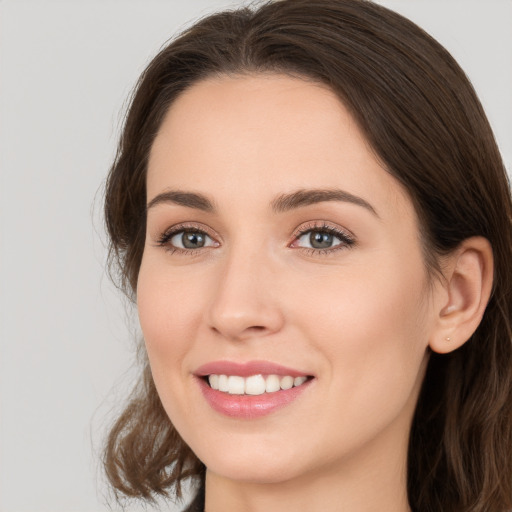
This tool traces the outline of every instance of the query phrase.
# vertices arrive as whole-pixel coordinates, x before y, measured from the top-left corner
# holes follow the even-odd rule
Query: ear
[[[480,323],[491,294],[494,270],[492,249],[488,240],[482,237],[472,237],[463,241],[457,249],[446,258],[443,273],[445,280],[443,298],[438,301],[436,325],[429,342],[430,348],[436,353],[448,353],[462,346],[473,334]]]

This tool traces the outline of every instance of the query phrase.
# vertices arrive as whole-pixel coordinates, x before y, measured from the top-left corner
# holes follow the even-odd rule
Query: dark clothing
[[[185,512],[204,512],[205,500],[205,492],[204,483],[199,489],[194,499],[187,509],[183,511]]]

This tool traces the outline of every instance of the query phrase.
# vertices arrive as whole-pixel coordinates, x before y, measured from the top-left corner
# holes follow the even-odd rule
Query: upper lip
[[[219,375],[234,375],[244,377],[260,374],[265,375],[274,375],[298,377],[305,376],[311,376],[308,373],[268,361],[251,361],[243,363],[230,361],[224,361],[220,360],[207,363],[201,366],[194,372],[196,376],[203,377],[214,374]]]

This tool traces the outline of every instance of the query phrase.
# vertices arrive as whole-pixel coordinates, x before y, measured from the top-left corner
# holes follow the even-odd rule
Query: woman
[[[506,173],[484,112],[467,78],[446,50],[411,22],[380,6],[361,0],[285,0],[210,16],[182,34],[159,53],[144,72],[137,86],[107,185],[105,211],[114,262],[118,264],[126,291],[137,303],[147,356],[140,386],[111,431],[105,455],[105,468],[113,486],[124,495],[149,499],[158,494],[179,493],[182,480],[194,478],[199,492],[190,510],[421,511],[503,511],[512,508],[511,419],[511,199]]]

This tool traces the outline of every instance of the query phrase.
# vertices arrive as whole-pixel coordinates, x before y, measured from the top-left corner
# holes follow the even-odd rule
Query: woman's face
[[[211,471],[226,478],[257,482],[277,482],[325,471],[349,470],[354,464],[375,467],[376,461],[405,460],[409,427],[426,364],[426,348],[436,324],[413,205],[400,185],[378,162],[349,113],[332,92],[323,86],[295,78],[269,74],[218,78],[196,83],[177,99],[166,116],[151,151],[147,179],[147,236],[137,289],[139,315],[156,386],[168,416],[186,442]],[[211,374],[213,385],[221,390],[212,389],[206,381]]]

